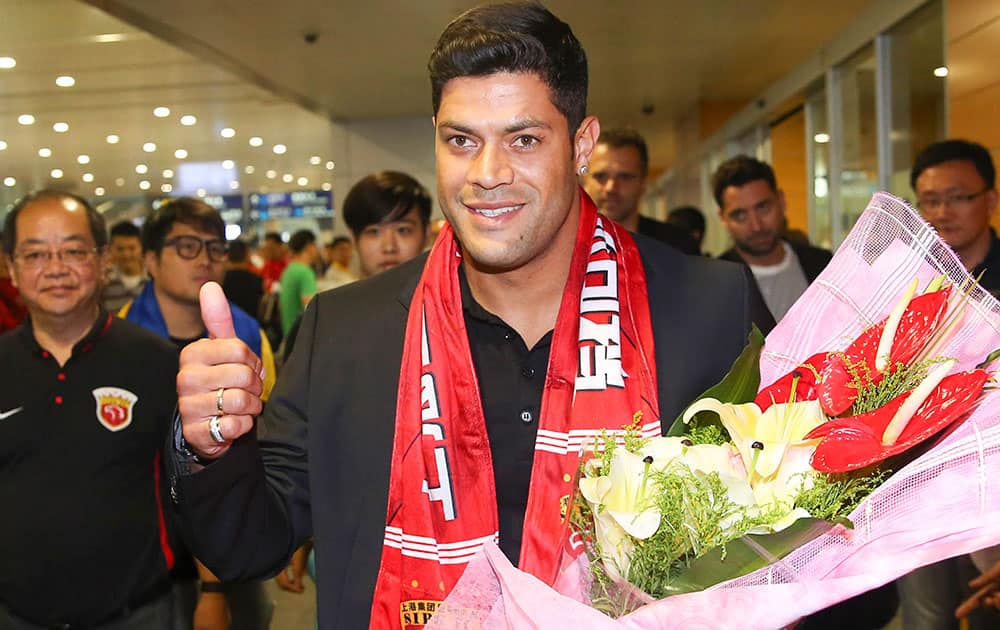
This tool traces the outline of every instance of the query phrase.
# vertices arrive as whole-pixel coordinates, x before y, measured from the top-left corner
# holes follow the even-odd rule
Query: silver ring
[[[220,387],[217,392],[216,403],[217,401],[217,414],[220,416],[225,414],[223,407],[223,399],[225,388]]]
[[[226,442],[221,430],[220,423],[220,417],[216,415],[209,420],[209,431],[212,438],[216,443],[221,444]]]

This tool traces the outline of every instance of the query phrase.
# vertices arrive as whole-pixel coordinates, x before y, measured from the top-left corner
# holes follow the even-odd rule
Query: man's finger
[[[955,612],[956,618],[964,618],[980,607],[982,598],[991,592],[995,586],[991,584],[983,587],[959,605]]]
[[[222,287],[217,282],[207,282],[200,288],[200,300],[202,319],[211,338],[232,338],[236,336],[233,324],[230,308]]]
[[[970,581],[969,584],[971,588],[979,588],[991,583],[1000,581],[1000,562],[997,562],[986,571],[976,578]]]

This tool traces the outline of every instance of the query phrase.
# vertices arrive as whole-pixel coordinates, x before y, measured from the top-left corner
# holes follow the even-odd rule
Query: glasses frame
[[[41,256],[37,259],[25,259],[26,252],[15,252],[11,258],[26,270],[39,270],[48,267],[55,257],[62,264],[75,268],[84,267],[92,262],[92,257],[101,254],[101,248],[95,247],[68,247],[54,251],[49,249],[43,250],[31,250],[28,254]],[[81,259],[77,260],[70,259],[70,255],[77,255],[82,253]]]
[[[228,252],[229,248],[227,242],[223,239],[216,239],[204,240],[198,237],[187,234],[173,237],[163,242],[163,247],[173,247],[178,256],[182,259],[187,260],[196,260],[201,254],[204,248],[210,261],[215,262],[223,262],[227,260]],[[182,245],[185,243],[190,243],[197,246],[192,255],[185,255],[182,251]],[[212,245],[221,244],[222,248],[220,253],[218,249],[214,255]]]
[[[917,209],[921,211],[932,211],[940,207],[956,207],[971,203],[977,198],[987,193],[992,189],[987,187],[975,193],[946,195],[929,203],[918,198],[916,202]]]

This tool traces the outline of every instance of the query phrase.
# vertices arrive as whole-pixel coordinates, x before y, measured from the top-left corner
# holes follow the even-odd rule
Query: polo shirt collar
[[[107,332],[112,322],[113,316],[101,307],[91,328],[86,335],[75,344],[70,357],[90,351],[97,339]],[[20,327],[19,333],[22,340],[31,350],[34,354],[47,358],[48,351],[41,347],[34,336],[29,315]]]

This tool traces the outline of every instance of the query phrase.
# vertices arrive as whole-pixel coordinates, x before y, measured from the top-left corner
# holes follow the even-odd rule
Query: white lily
[[[785,483],[797,475],[804,477],[812,470],[809,460],[820,440],[805,440],[804,436],[827,420],[816,400],[772,405],[763,413],[755,403],[737,404],[724,403],[712,398],[705,398],[696,402],[685,412],[684,420],[688,421],[699,411],[712,411],[718,414],[740,454],[747,469],[750,485],[755,488],[768,488],[768,493],[776,499],[785,500],[793,498],[801,484]]]
[[[651,466],[642,455],[632,453],[624,448],[616,448],[611,459],[610,470],[600,472],[606,473],[596,477],[582,478],[580,482],[580,489],[585,499],[595,507],[603,506],[603,512],[609,516],[628,534],[639,539],[649,538],[659,527],[661,514],[652,497],[653,484],[649,474]]]

